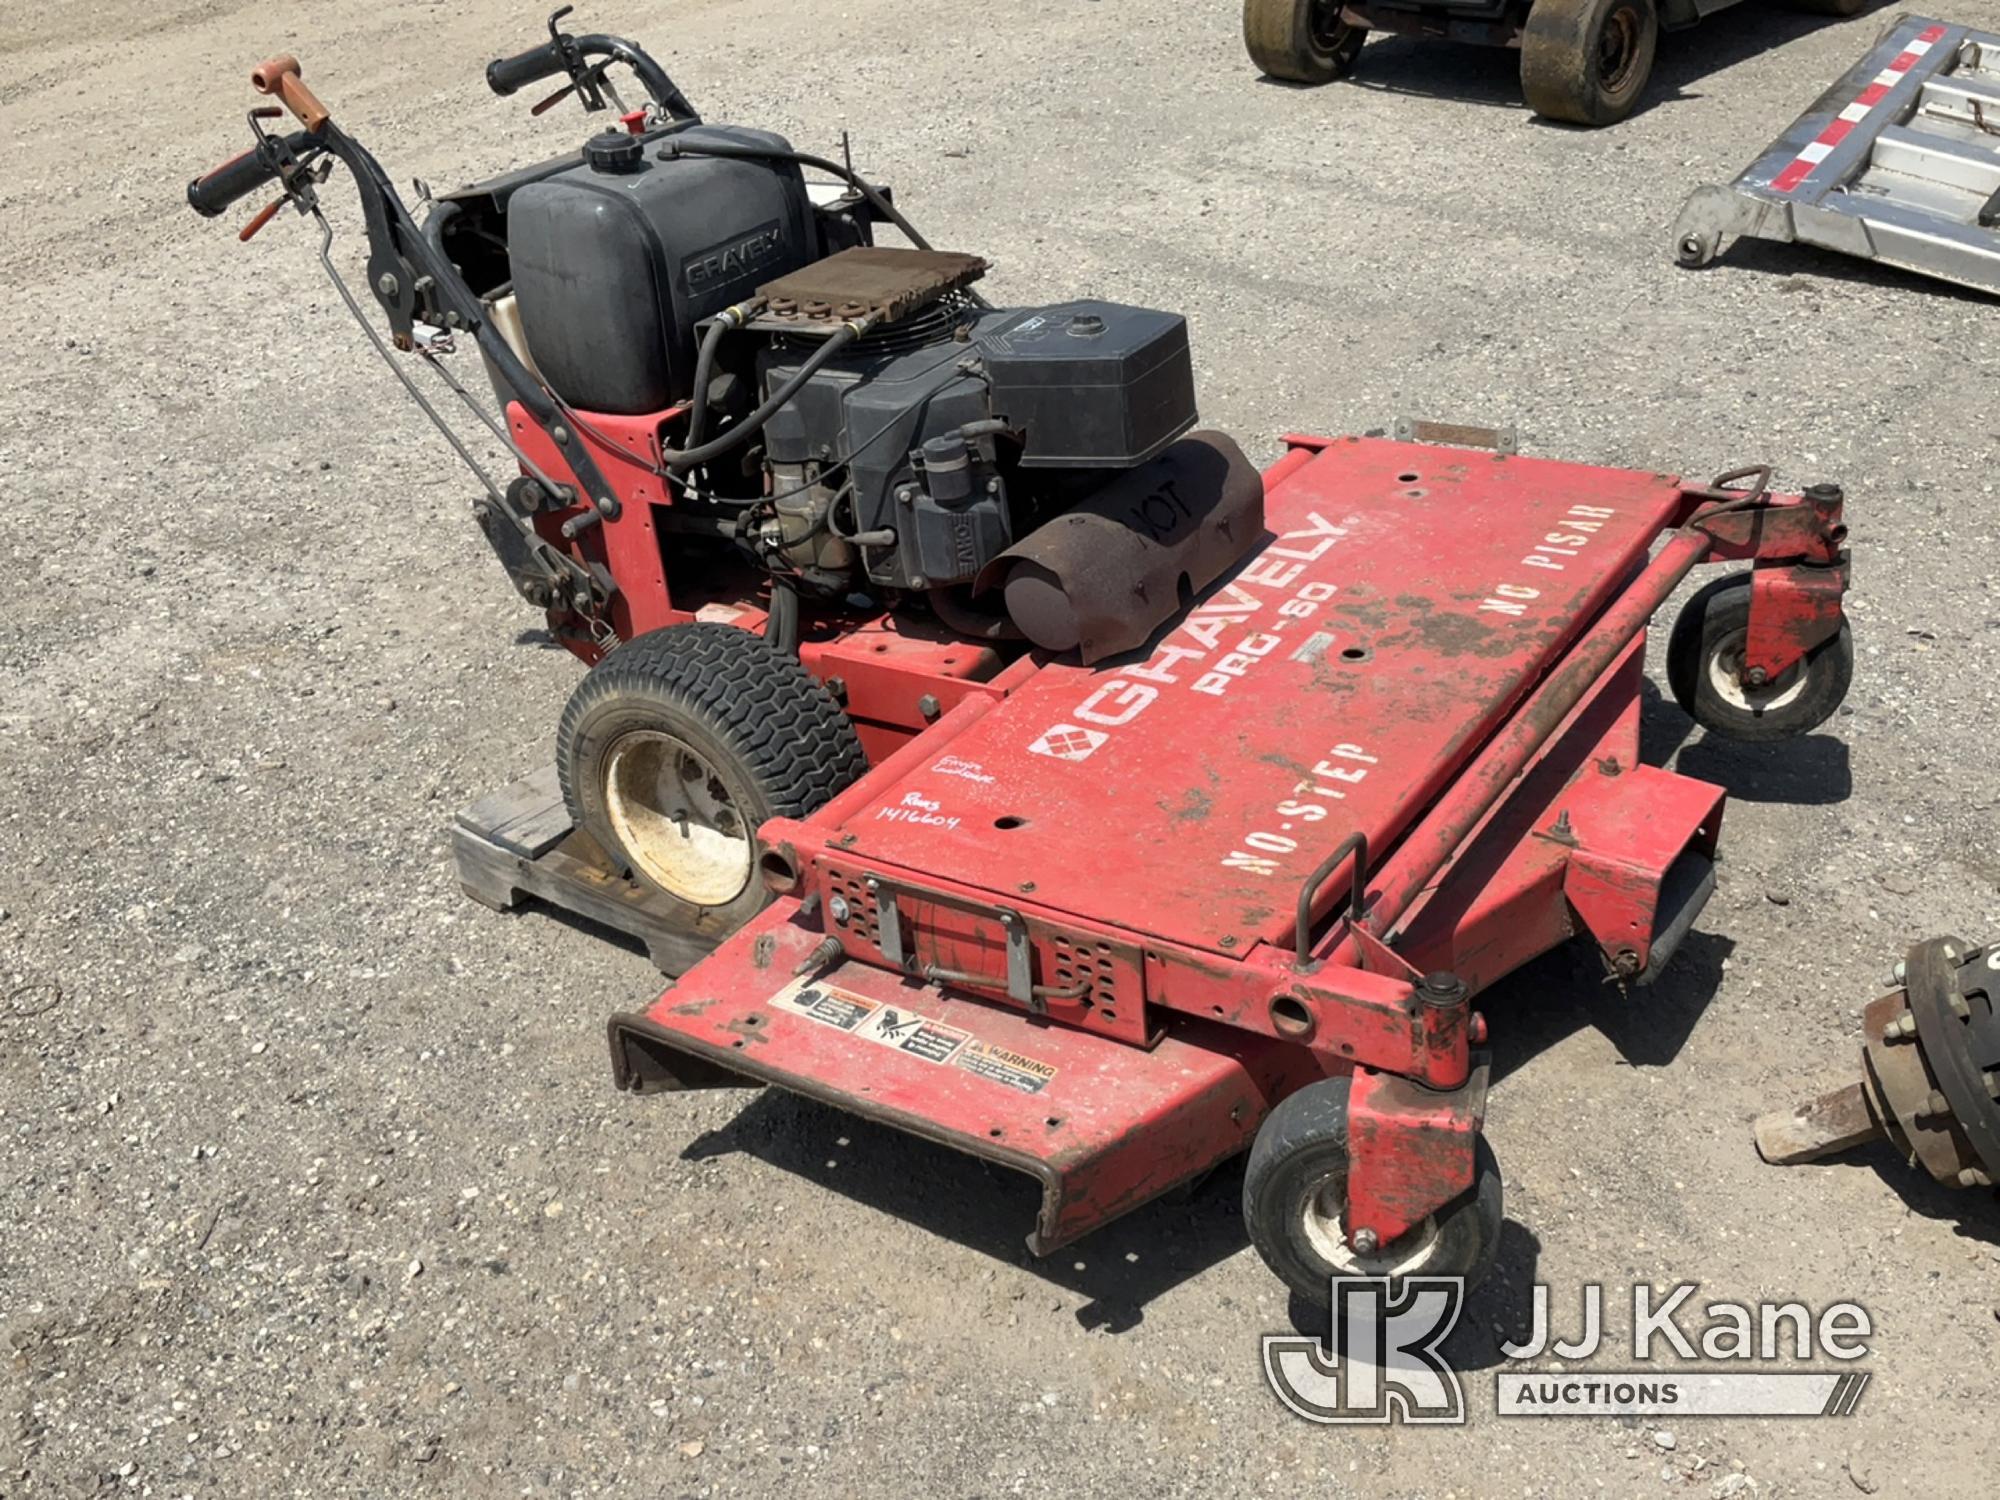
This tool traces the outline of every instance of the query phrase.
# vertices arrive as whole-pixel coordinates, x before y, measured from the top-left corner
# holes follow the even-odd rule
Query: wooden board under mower
[[[764,824],[762,870],[775,901],[641,1012],[611,1019],[615,1082],[635,1092],[774,1083],[1032,1175],[1045,1195],[1030,1247],[1045,1254],[1253,1145],[1245,1206],[1252,1241],[1294,1289],[1324,1301],[1331,1274],[1482,1274],[1499,1228],[1499,1180],[1480,1137],[1488,1079],[1472,997],[1533,957],[1577,936],[1596,944],[1609,981],[1641,985],[1660,971],[1710,894],[1724,792],[1638,759],[1646,623],[1696,564],[1737,558],[1755,565],[1741,590],[1697,596],[1695,628],[1676,630],[1675,690],[1709,691],[1703,722],[1758,737],[1763,714],[1830,713],[1846,683],[1841,496],[1830,488],[1773,496],[1758,473],[1736,489],[1484,451],[1374,440],[1297,438],[1265,476],[1267,536],[1144,648],[1090,667],[1051,658],[1007,674],[1005,690],[970,695],[809,818]],[[535,844],[566,820],[545,811],[467,841],[494,887],[534,889]]]
[[[689,935],[664,897],[636,882],[614,866],[593,838],[576,827],[561,795],[556,768],[551,764],[474,802],[458,814],[452,830],[453,855],[462,890],[474,900],[496,911],[514,911],[530,900],[612,930],[644,946],[655,967],[669,977],[685,972],[709,952],[712,946]]]

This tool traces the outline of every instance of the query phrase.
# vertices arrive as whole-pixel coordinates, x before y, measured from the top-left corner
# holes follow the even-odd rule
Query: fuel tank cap
[[[636,170],[642,165],[643,151],[642,142],[635,136],[625,131],[607,131],[592,137],[584,143],[582,154],[586,163],[595,171],[609,173],[628,173]]]

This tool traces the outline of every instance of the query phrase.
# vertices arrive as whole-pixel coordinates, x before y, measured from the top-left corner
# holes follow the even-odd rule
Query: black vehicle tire
[[[1305,84],[1329,83],[1351,72],[1366,37],[1366,28],[1342,20],[1340,0],[1243,0],[1243,35],[1247,52],[1261,72],[1276,79]]]
[[[1792,0],[1795,9],[1808,13],[1840,18],[1850,18],[1860,14],[1874,4],[1876,0]]]
[[[1474,1185],[1420,1225],[1373,1256],[1360,1256],[1346,1246],[1338,1213],[1344,1203],[1349,1159],[1348,1126],[1349,1079],[1342,1077],[1313,1083],[1284,1099],[1259,1128],[1249,1156],[1243,1188],[1243,1213],[1249,1237],[1266,1264],[1295,1293],[1317,1308],[1329,1307],[1334,1276],[1464,1276],[1469,1291],[1490,1272],[1497,1252],[1503,1215],[1503,1191],[1496,1160],[1482,1135],[1475,1144]]]
[[[1543,118],[1594,127],[1610,125],[1628,116],[1641,98],[1656,55],[1659,26],[1654,0],[1534,0],[1522,30],[1520,68],[1523,90],[1530,108]]]
[[[1743,741],[1773,741],[1802,735],[1819,726],[1839,708],[1851,685],[1855,655],[1850,630],[1844,618],[1837,634],[1809,651],[1801,662],[1769,684],[1752,687],[1738,678],[1750,614],[1751,574],[1737,573],[1714,580],[1693,596],[1677,618],[1668,641],[1666,667],[1669,687],[1680,706],[1709,731]]]
[[[561,788],[572,819],[637,880],[670,899],[686,932],[719,939],[752,917],[770,898],[758,874],[757,826],[771,816],[803,817],[821,806],[866,769],[857,733],[830,693],[797,660],[749,632],[725,624],[693,623],[639,635],[596,664],[572,693],[556,737]]]

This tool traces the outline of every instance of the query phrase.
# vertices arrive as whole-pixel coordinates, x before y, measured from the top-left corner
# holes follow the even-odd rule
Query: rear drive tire
[[[805,817],[858,777],[866,766],[856,732],[831,695],[796,659],[748,632],[725,624],[693,623],[640,635],[596,664],[574,691],[557,730],[557,763],[563,794],[573,820],[636,880],[668,899],[683,931],[720,940],[760,910],[770,898],[758,874],[757,826],[772,816]]]
[[[1286,81],[1307,84],[1326,84],[1350,73],[1366,37],[1366,29],[1342,20],[1340,0],[1244,0],[1243,33],[1248,55],[1264,75]]]
[[[1346,1244],[1342,1221],[1350,1156],[1348,1140],[1349,1079],[1341,1076],[1309,1085],[1284,1099],[1259,1128],[1250,1153],[1244,1181],[1243,1210],[1248,1236],[1267,1265],[1291,1290],[1317,1308],[1329,1307],[1334,1277],[1462,1276],[1469,1291],[1491,1271],[1497,1252],[1503,1215],[1501,1181],[1494,1155],[1482,1135],[1475,1142],[1474,1183],[1467,1191],[1374,1256],[1360,1256]]]
[[[1654,0],[1534,0],[1522,31],[1520,69],[1524,94],[1531,109],[1543,118],[1594,127],[1610,125],[1628,116],[1641,97],[1654,62],[1659,28]]]
[[[1745,572],[1716,579],[1693,596],[1677,618],[1669,638],[1666,664],[1669,687],[1680,706],[1709,731],[1743,741],[1773,741],[1802,735],[1819,726],[1839,708],[1850,687],[1855,660],[1851,632],[1844,618],[1836,635],[1810,650],[1802,661],[1766,685],[1752,686],[1741,681],[1741,664],[1748,635],[1752,574]]]

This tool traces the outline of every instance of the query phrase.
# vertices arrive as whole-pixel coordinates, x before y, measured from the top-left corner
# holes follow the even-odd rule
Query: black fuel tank
[[[690,396],[697,345],[696,323],[748,295],[756,286],[819,258],[813,211],[797,164],[680,156],[662,159],[661,141],[606,135],[589,142],[579,164],[514,191],[506,204],[506,231],[514,288],[529,348],[543,376],[568,403],[586,410],[629,415],[659,410]],[[674,141],[790,150],[782,136],[746,128],[703,125],[673,133]]]

